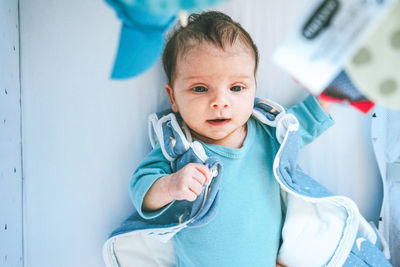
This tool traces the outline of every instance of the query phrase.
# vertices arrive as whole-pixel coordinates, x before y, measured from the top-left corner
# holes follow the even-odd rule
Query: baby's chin
[[[191,129],[190,130],[191,134],[193,139],[196,139],[208,144],[211,144],[215,142],[214,137],[211,136],[207,134],[202,134],[195,131]]]
[[[202,134],[195,131],[191,130],[191,133],[193,138],[201,141],[207,144],[211,144],[229,147],[236,148],[240,148],[242,145],[246,137],[247,133],[247,125],[245,124],[239,129],[229,132],[223,131],[219,132],[215,132],[206,134]]]

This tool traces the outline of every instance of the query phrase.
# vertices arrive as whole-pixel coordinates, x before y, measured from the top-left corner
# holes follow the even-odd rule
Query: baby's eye
[[[231,86],[230,90],[236,92],[238,92],[242,90],[243,88],[243,86],[237,85],[232,87]]]
[[[205,87],[203,86],[195,86],[197,87],[193,87],[192,90],[195,92],[205,92],[209,90]]]

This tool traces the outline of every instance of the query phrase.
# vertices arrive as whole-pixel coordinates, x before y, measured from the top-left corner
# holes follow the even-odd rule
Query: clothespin
[[[188,19],[189,15],[187,11],[185,10],[181,10],[178,15],[180,24],[182,27],[186,27],[188,23]]]

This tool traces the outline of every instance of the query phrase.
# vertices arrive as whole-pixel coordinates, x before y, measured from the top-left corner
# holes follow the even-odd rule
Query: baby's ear
[[[173,92],[173,88],[167,83],[165,85],[165,89],[167,94],[170,101],[170,103],[171,107],[174,112],[178,112],[178,108],[175,101]]]

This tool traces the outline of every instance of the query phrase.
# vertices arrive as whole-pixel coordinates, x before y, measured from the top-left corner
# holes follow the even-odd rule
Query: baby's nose
[[[222,104],[217,103],[213,103],[212,106],[212,107],[216,109],[219,108],[227,108],[228,106],[228,104],[224,103],[226,104],[220,103]]]
[[[229,107],[229,103],[228,99],[224,93],[216,93],[214,96],[214,97],[211,102],[211,107],[215,109],[222,108],[227,108]]]

